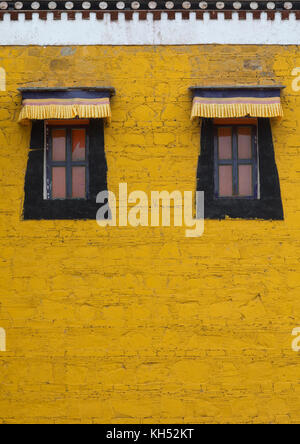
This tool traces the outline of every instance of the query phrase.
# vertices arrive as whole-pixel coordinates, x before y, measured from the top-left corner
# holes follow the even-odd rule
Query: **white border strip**
[[[176,20],[169,20],[166,13],[162,13],[162,19],[154,22],[152,13],[147,15],[147,20],[141,22],[137,13],[133,13],[133,21],[126,21],[124,14],[119,14],[118,21],[111,21],[110,14],[105,14],[103,20],[97,20],[95,13],[90,13],[90,20],[82,20],[82,13],[76,13],[76,20],[67,20],[67,13],[62,13],[61,20],[53,20],[53,13],[49,13],[46,21],[39,19],[38,13],[33,13],[32,20],[25,21],[25,14],[19,13],[19,21],[11,21],[9,14],[4,14],[4,19],[0,24],[0,46],[11,45],[137,45],[186,45],[209,44],[239,44],[272,45],[300,45],[300,21],[296,19],[295,14],[291,12],[289,20],[282,20],[280,12],[275,14],[275,21],[267,20],[267,14],[263,12],[260,20],[254,20],[251,12],[247,14],[247,20],[239,20],[238,13],[233,13],[232,19],[225,20],[223,14],[218,14],[218,20],[211,20],[208,12],[204,14],[204,20],[196,20],[196,13],[190,12],[190,20],[183,20],[181,13],[176,13]]]

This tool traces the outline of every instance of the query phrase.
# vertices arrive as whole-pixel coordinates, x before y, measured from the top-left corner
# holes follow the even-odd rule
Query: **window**
[[[223,219],[227,217],[247,219],[284,220],[279,179],[275,158],[270,119],[266,118],[250,119],[209,119],[203,118],[201,129],[201,152],[199,158],[197,176],[197,191],[205,191],[205,218],[210,219]]]
[[[25,194],[23,214],[24,220],[59,219],[95,219],[99,206],[96,202],[96,197],[99,192],[107,190],[107,165],[104,147],[104,126],[103,119],[82,120],[75,119],[70,121],[33,121],[29,154],[25,182]]]
[[[214,140],[215,160],[215,198],[222,198],[256,199],[259,197],[258,182],[257,155],[257,127],[254,125],[215,125],[215,132]]]
[[[87,126],[49,126],[47,128],[47,176],[46,181],[47,199],[88,199],[88,194],[89,171],[88,156],[88,148],[89,138]]]

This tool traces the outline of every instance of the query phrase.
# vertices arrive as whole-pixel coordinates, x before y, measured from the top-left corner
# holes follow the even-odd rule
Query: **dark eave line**
[[[287,87],[283,85],[279,85],[273,84],[275,85],[240,85],[230,86],[226,85],[220,86],[221,85],[215,86],[193,86],[188,89],[192,91],[201,89],[202,90],[222,90],[226,89],[228,90],[243,89],[247,90],[260,89],[283,89]]]
[[[115,95],[116,91],[115,88],[111,87],[92,87],[84,86],[82,87],[47,87],[45,88],[41,87],[19,88],[18,91],[22,93],[29,92],[52,92],[59,91],[63,92],[74,91],[85,91],[106,92],[110,92],[112,96]]]

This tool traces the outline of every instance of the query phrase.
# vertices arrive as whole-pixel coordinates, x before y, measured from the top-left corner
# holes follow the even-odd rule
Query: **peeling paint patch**
[[[76,48],[68,47],[64,47],[66,48],[62,48],[61,53],[62,56],[67,56],[74,55],[76,52]]]
[[[260,61],[256,60],[245,60],[244,63],[244,68],[246,69],[262,71],[262,67]]]

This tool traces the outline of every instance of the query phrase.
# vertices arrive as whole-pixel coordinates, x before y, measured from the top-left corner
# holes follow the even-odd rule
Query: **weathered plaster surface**
[[[9,14],[4,14],[4,19],[0,24],[0,40],[2,45],[161,45],[222,44],[273,44],[292,45],[299,44],[300,21],[295,19],[295,14],[291,12],[289,20],[282,20],[280,12],[275,14],[275,20],[268,20],[266,11],[261,14],[261,19],[255,20],[251,13],[247,13],[247,20],[240,20],[237,13],[233,13],[232,20],[225,20],[223,15],[219,13],[218,20],[211,20],[208,12],[204,14],[204,20],[196,20],[196,13],[190,12],[190,20],[183,20],[181,13],[176,13],[176,20],[169,20],[166,13],[162,13],[161,20],[153,20],[153,15],[149,13],[146,20],[140,21],[137,13],[133,13],[133,21],[126,21],[124,15],[120,13],[117,21],[111,21],[110,14],[105,14],[103,20],[96,20],[96,14],[91,12],[89,20],[84,20],[81,13],[76,13],[76,20],[68,20],[67,13],[62,13],[61,20],[53,20],[53,15],[49,12],[47,20],[41,20],[36,12],[31,20],[25,21],[25,15],[20,13],[18,21],[11,21]]]
[[[6,352],[0,354],[0,423],[28,422],[181,423],[239,422],[300,423],[299,354],[291,349],[293,328],[299,327],[300,187],[300,93],[292,90],[292,69],[300,64],[300,55],[298,46],[225,46],[204,45],[162,47],[0,47],[1,63],[7,74],[7,91],[0,94],[0,326],[5,329],[7,337]],[[95,221],[21,221],[30,129],[17,123],[20,106],[19,87],[97,86],[110,85],[116,87],[116,95],[112,100],[112,123],[105,130],[105,147],[108,165],[108,186],[117,195],[120,182],[128,182],[128,191],[195,190],[200,141],[200,123],[190,121],[191,101],[188,89],[191,85],[232,84],[269,84],[273,82],[287,86],[283,93],[284,119],[272,123],[275,151],[281,184],[285,217],[285,222],[232,220],[206,221],[204,237],[195,239],[185,238],[185,228],[100,228]]]

